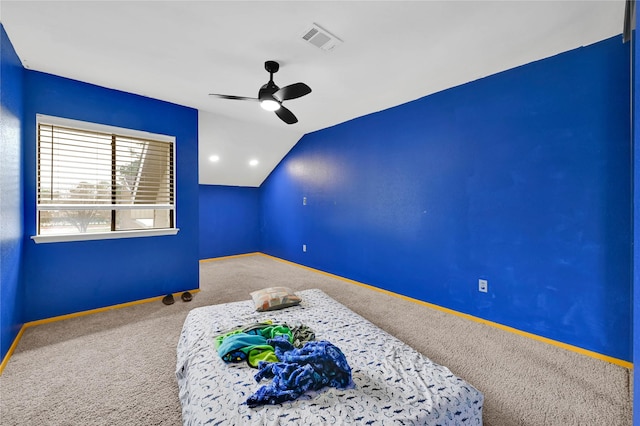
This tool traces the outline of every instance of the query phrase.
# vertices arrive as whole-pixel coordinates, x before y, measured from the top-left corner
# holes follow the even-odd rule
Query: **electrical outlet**
[[[306,207],[307,203],[307,198],[305,197],[303,197],[303,205],[305,205]]]
[[[307,251],[307,247],[306,244],[303,244],[302,249],[303,252],[306,252]]]
[[[478,290],[481,292],[487,293],[488,291],[488,281],[483,279],[479,279],[478,282]]]

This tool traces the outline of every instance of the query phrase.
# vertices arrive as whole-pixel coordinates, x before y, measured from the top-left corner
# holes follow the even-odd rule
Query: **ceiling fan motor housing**
[[[265,84],[259,89],[258,98],[260,101],[265,100],[276,100],[276,99],[273,95],[275,92],[279,90],[279,88],[271,79],[269,82]]]
[[[279,71],[279,63],[268,59],[264,65],[266,71],[270,73],[270,78],[269,82],[262,86],[259,91],[258,96],[259,101],[267,100],[278,100],[272,95],[280,88],[273,82],[273,74]]]

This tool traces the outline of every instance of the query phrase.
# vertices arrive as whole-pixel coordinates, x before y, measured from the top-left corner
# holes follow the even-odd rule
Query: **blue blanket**
[[[276,356],[280,362],[260,362],[258,366],[258,372],[254,377],[258,383],[264,378],[273,378],[272,382],[259,388],[257,392],[248,398],[246,402],[249,407],[253,407],[266,404],[276,404],[297,399],[301,395],[307,391],[318,390],[326,386],[345,388],[351,385],[351,369],[344,355],[340,349],[327,341],[314,341],[306,343],[302,348],[297,349],[287,341],[272,338],[268,343],[275,347]]]

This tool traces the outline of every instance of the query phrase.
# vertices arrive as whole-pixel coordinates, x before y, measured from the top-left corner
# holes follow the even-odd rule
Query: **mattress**
[[[251,300],[210,306],[193,309],[187,316],[178,342],[176,371],[184,425],[330,425],[351,424],[376,425],[482,425],[483,394],[469,383],[453,374],[449,369],[434,362],[317,289],[299,291],[302,301],[300,305],[276,311],[257,313]],[[353,386],[347,389],[325,388],[317,392],[306,394],[291,402],[249,408],[244,402],[265,382],[257,383],[253,376],[258,371],[243,363],[225,363],[219,356],[213,344],[214,337],[233,328],[267,320],[295,325],[303,324],[312,328],[316,335],[316,340],[327,340],[342,350],[352,370]]]

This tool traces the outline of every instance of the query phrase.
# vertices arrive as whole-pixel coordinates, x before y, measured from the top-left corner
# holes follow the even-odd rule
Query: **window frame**
[[[36,183],[34,192],[35,202],[35,228],[36,234],[30,237],[36,243],[47,243],[81,241],[115,239],[175,235],[179,232],[177,208],[177,176],[176,153],[176,138],[172,136],[159,134],[107,125],[40,114],[36,114],[35,135],[36,150],[35,155],[35,179]],[[136,138],[171,143],[173,163],[173,209],[172,228],[132,230],[114,230],[106,232],[48,235],[38,235],[40,206],[38,200],[39,183],[38,179],[39,167],[38,158],[39,148],[39,124],[67,127],[84,131],[114,134],[118,136]]]

